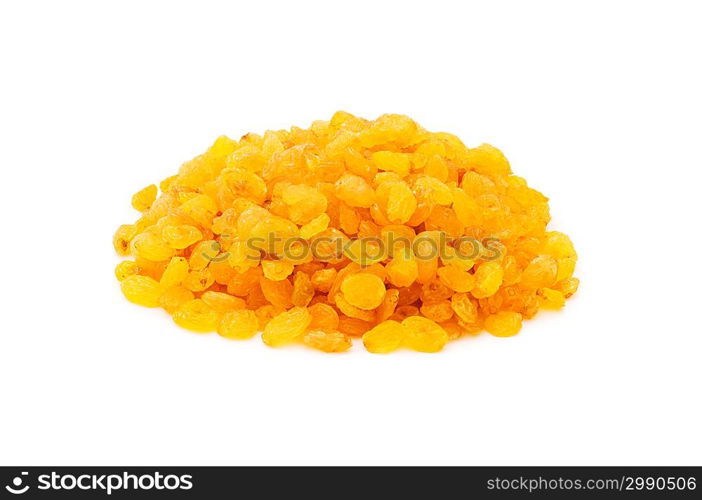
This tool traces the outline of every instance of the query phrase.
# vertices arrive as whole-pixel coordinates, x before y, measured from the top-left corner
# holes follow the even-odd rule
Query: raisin
[[[268,322],[263,331],[262,340],[267,344],[271,346],[277,346],[291,341],[303,334],[311,322],[312,318],[307,308],[295,307],[287,311],[281,313],[274,317]]]
[[[173,318],[176,324],[186,329],[197,332],[211,332],[216,330],[220,319],[221,314],[200,299],[194,299],[186,302],[179,306],[173,313]]]
[[[407,116],[388,114],[369,121],[340,111],[328,121],[316,121],[309,127],[246,134],[238,142],[221,135],[204,153],[182,164],[177,173],[132,195],[132,206],[141,213],[135,222],[119,226],[112,239],[116,254],[131,259],[120,262],[113,271],[127,300],[144,306],[164,308],[180,326],[199,332],[217,331],[226,338],[249,338],[263,328],[263,341],[273,346],[296,340],[324,352],[340,352],[350,349],[352,337],[362,337],[368,351],[389,352],[403,345],[417,351],[436,352],[450,339],[486,330],[495,336],[511,336],[519,332],[523,318],[530,319],[541,309],[560,309],[580,285],[574,274],[578,255],[570,238],[562,232],[546,230],[550,219],[548,199],[511,172],[510,164],[498,148],[485,144],[469,149],[453,134],[428,132]]]
[[[244,339],[249,338],[255,335],[259,328],[258,319],[254,311],[248,310],[240,309],[226,312],[221,318],[217,327],[218,334],[225,338],[234,339]]]
[[[306,345],[325,352],[343,352],[349,349],[352,345],[351,339],[342,333],[337,331],[330,331],[314,330],[304,334],[303,341]]]
[[[345,299],[352,305],[361,309],[370,310],[377,308],[382,302],[386,292],[385,286],[382,279],[375,275],[366,272],[353,274],[345,278],[341,285],[341,290]]]
[[[404,340],[405,344],[411,349],[422,352],[436,352],[442,349],[448,341],[448,334],[440,325],[428,318],[420,316],[411,316],[404,319],[402,322],[406,332]]]
[[[507,337],[515,335],[520,331],[522,323],[522,315],[516,312],[508,311],[500,311],[485,318],[485,329],[494,336],[501,337]]]
[[[391,320],[386,320],[366,332],[363,336],[363,341],[364,345],[369,352],[376,353],[388,353],[398,348],[404,340],[406,335],[406,328],[399,322]]]

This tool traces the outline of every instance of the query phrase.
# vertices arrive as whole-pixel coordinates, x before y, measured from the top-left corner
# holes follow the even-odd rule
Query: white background
[[[189,2],[4,2],[0,8],[0,75],[1,207],[0,464],[13,464],[299,464],[563,464],[702,464],[700,266],[701,97],[699,7],[693,2],[433,2]],[[552,228],[569,233],[579,253],[580,290],[562,312],[537,315],[515,338],[462,339],[435,355],[400,352],[387,356],[370,355],[358,344],[346,355],[326,355],[301,348],[269,349],[258,341],[236,342],[180,331],[164,313],[126,303],[113,276],[112,231],[138,216],[129,206],[131,193],[176,172],[180,163],[205,150],[219,134],[239,135],[327,119],[340,108],[371,119],[385,112],[406,113],[430,130],[457,133],[470,147],[487,141],[504,150],[516,172],[551,198]]]

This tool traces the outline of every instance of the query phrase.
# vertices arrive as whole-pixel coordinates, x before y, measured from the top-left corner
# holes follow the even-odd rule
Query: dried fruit
[[[285,279],[278,281],[274,281],[264,277],[260,281],[260,287],[263,295],[268,302],[273,305],[282,309],[289,309],[292,305],[293,287],[289,280]]]
[[[169,260],[174,253],[174,249],[168,246],[165,240],[155,234],[146,232],[138,234],[131,240],[130,245],[132,252],[136,257],[155,262],[157,262]]]
[[[334,308],[327,304],[323,303],[318,303],[309,307],[308,310],[311,316],[311,321],[309,327],[312,330],[320,330],[330,332],[338,329],[340,320],[338,314]]]
[[[485,298],[495,294],[498,290],[502,283],[504,274],[504,270],[498,262],[492,261],[490,262],[486,262],[479,266],[474,274],[475,284],[470,290],[472,295],[476,298]]]
[[[206,291],[201,295],[201,299],[208,305],[217,311],[223,313],[234,310],[243,309],[246,307],[246,302],[242,299],[238,297],[230,295],[226,293],[213,291]]]
[[[506,337],[515,335],[520,331],[522,323],[522,315],[516,312],[510,311],[500,311],[485,318],[485,329],[494,336],[501,337]]]
[[[363,272],[347,276],[341,284],[341,290],[345,299],[352,305],[359,308],[367,310],[372,310],[379,306],[382,302],[386,292],[385,286],[382,279],[373,274]]]
[[[132,196],[132,204],[133,208],[141,212],[144,212],[150,208],[155,200],[158,192],[158,187],[152,184],[144,188],[136,193]]]
[[[119,226],[113,237],[113,245],[118,255],[125,256],[130,254],[130,242],[137,233],[137,227],[134,225],[127,224]]]
[[[113,270],[127,299],[143,306],[164,308],[181,327],[202,332],[216,331],[226,338],[250,338],[263,328],[262,340],[272,346],[297,341],[324,352],[340,352],[349,349],[352,337],[361,337],[370,352],[389,352],[401,346],[428,353],[441,350],[448,340],[486,330],[497,337],[518,334],[523,318],[531,318],[541,309],[560,309],[580,286],[574,275],[577,256],[572,240],[562,232],[546,230],[550,217],[547,198],[511,172],[510,163],[500,151],[486,143],[470,149],[452,134],[427,132],[407,116],[388,114],[370,121],[339,111],[328,121],[315,121],[308,130],[297,128],[246,135],[237,141],[221,135],[207,151],[182,165],[177,173],[132,195],[132,206],[140,212],[136,222],[119,226],[112,239],[116,253],[126,258]]]
[[[401,323],[391,320],[387,320],[374,327],[363,335],[363,343],[367,350],[374,353],[388,353],[398,348],[402,343],[406,336],[406,329]]]
[[[182,257],[173,257],[166,267],[160,280],[161,284],[166,287],[170,287],[181,284],[189,274],[189,268],[188,261]]]
[[[337,331],[330,331],[312,330],[304,335],[303,341],[306,345],[325,352],[342,352],[348,350],[352,344],[350,338],[342,333]]]
[[[386,265],[386,269],[389,281],[394,285],[398,287],[408,287],[414,283],[417,280],[419,271],[416,259],[412,255],[408,255],[404,252],[395,255],[390,262]]]
[[[524,288],[529,288],[548,287],[554,285],[556,281],[558,269],[558,265],[556,259],[549,255],[539,255],[530,261],[522,273],[519,285]]]
[[[258,330],[258,319],[254,311],[241,309],[227,312],[223,315],[218,325],[217,330],[218,334],[225,338],[234,339],[245,339],[254,336]]]
[[[309,239],[327,229],[330,221],[330,217],[326,213],[322,213],[305,224],[300,228],[300,236],[305,239]]]
[[[263,333],[262,338],[265,343],[271,346],[277,346],[293,340],[303,334],[311,322],[311,316],[307,309],[302,307],[292,307],[289,311],[283,312],[272,318],[265,327]]]
[[[538,294],[542,299],[541,307],[547,309],[558,309],[562,308],[565,304],[565,299],[564,295],[561,291],[548,288],[544,288],[539,290]]]
[[[121,283],[121,288],[123,293],[128,300],[136,304],[148,307],[157,307],[159,304],[159,299],[164,290],[162,285],[159,282],[148,276],[136,275],[127,276]]]
[[[442,349],[448,341],[448,333],[439,325],[430,319],[420,316],[411,316],[406,318],[402,322],[402,326],[404,326],[406,331],[404,342],[411,349],[422,352],[436,352]]]
[[[158,305],[171,314],[183,304],[195,298],[193,292],[182,286],[174,286],[165,290],[159,298]]]
[[[211,332],[216,330],[220,319],[220,315],[217,311],[200,299],[193,299],[184,303],[175,310],[173,314],[174,321],[180,326],[186,329],[197,332]]]
[[[459,293],[451,296],[451,308],[459,319],[460,320],[468,324],[472,324],[478,321],[478,309],[476,303],[469,298],[467,294],[463,293]]]
[[[437,322],[441,322],[448,321],[454,314],[451,303],[447,300],[436,302],[432,302],[424,303],[420,309],[421,312],[425,317]]]
[[[443,266],[437,270],[437,274],[442,284],[454,291],[459,293],[463,293],[471,291],[475,284],[475,275],[458,266]]]
[[[134,275],[139,273],[139,267],[135,261],[125,260],[117,265],[115,269],[115,275],[119,281],[123,281],[125,279],[129,276]]]
[[[307,306],[314,297],[315,291],[314,286],[312,283],[308,274],[302,271],[298,271],[294,276],[293,285],[293,290],[291,300],[294,305],[302,307]]]
[[[285,279],[292,274],[294,267],[292,263],[280,260],[268,260],[260,262],[264,276],[270,280],[276,281],[280,281]]]
[[[167,244],[172,248],[177,249],[184,249],[194,244],[203,239],[203,234],[197,227],[190,225],[179,225],[177,226],[167,226],[162,230],[162,235]]]
[[[348,205],[354,207],[370,207],[374,201],[375,197],[373,190],[369,184],[361,177],[351,174],[345,174],[335,182],[335,193],[337,197]]]

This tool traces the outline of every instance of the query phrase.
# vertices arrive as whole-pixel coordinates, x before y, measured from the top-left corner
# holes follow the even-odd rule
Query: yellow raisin
[[[159,299],[159,306],[171,314],[179,307],[183,304],[195,298],[193,292],[182,286],[176,285],[165,290]]]
[[[127,224],[119,226],[113,237],[113,245],[118,255],[123,256],[129,255],[130,251],[130,242],[137,234],[137,229],[136,225]]]
[[[374,326],[374,323],[365,321],[357,318],[352,318],[340,313],[339,318],[338,330],[350,336],[356,337],[360,337]]]
[[[364,320],[365,321],[373,321],[375,317],[373,311],[366,310],[355,306],[347,301],[343,294],[336,294],[335,297],[335,304],[340,311],[344,314],[348,316]]]
[[[311,280],[316,290],[324,293],[329,292],[335,280],[337,274],[337,270],[333,268],[329,268],[316,271],[312,274]]]
[[[288,279],[276,281],[263,277],[260,281],[260,288],[265,299],[273,305],[282,309],[289,309],[292,305],[293,286]]]
[[[425,317],[437,322],[441,322],[448,321],[454,314],[451,303],[447,300],[442,300],[444,301],[424,303],[420,309],[421,312]]]
[[[407,176],[410,170],[410,155],[403,153],[399,153],[388,151],[377,151],[370,156],[378,169],[388,171],[394,172],[403,177]]]
[[[529,263],[522,273],[520,282],[520,286],[526,288],[535,288],[552,286],[556,282],[558,269],[557,261],[551,255],[539,255],[529,262]]]
[[[322,213],[300,227],[300,237],[305,239],[309,239],[318,234],[326,230],[329,225],[330,221],[330,217],[326,213]]]
[[[310,306],[308,310],[311,316],[311,322],[309,326],[310,330],[334,331],[338,329],[340,320],[338,314],[334,308],[324,303],[318,303]]]
[[[471,291],[475,284],[475,276],[470,272],[460,268],[459,266],[445,266],[437,269],[437,275],[442,284],[454,291],[459,293],[463,293]]]
[[[459,319],[465,323],[472,324],[478,320],[478,309],[476,303],[469,298],[467,294],[463,293],[457,293],[451,297],[451,308]]]
[[[287,311],[283,312],[272,318],[265,327],[263,331],[262,340],[267,344],[271,346],[277,346],[291,341],[303,334],[309,325],[312,319],[310,314],[306,307],[294,307]]]
[[[376,311],[376,321],[381,322],[387,320],[394,313],[399,301],[399,295],[400,293],[398,289],[392,288],[386,291],[385,295],[381,304]]]
[[[262,328],[264,341],[275,346],[296,339],[315,348],[331,352],[349,349],[351,336],[364,336],[364,344],[373,352],[388,352],[403,344],[418,351],[439,351],[449,339],[486,330],[498,337],[517,334],[523,318],[531,318],[541,309],[559,309],[577,289],[580,281],[574,277],[577,255],[571,239],[562,232],[546,230],[550,220],[548,199],[511,171],[510,164],[500,150],[486,143],[470,149],[454,134],[427,131],[407,116],[387,114],[370,121],[339,111],[329,120],[317,120],[308,127],[245,134],[238,142],[222,135],[202,154],[184,163],[176,174],[143,189],[132,196],[132,204],[140,213],[136,222],[119,226],[112,239],[116,253],[133,258],[116,265],[115,274],[127,299],[139,304],[162,307],[182,326],[197,331],[217,330],[226,337],[247,338]]]
[[[402,251],[400,254],[395,255],[393,259],[387,264],[386,269],[389,281],[394,285],[398,287],[407,287],[411,285],[417,280],[419,271],[416,259],[412,256],[405,255]]]
[[[485,298],[495,294],[501,285],[503,280],[504,272],[499,263],[494,261],[482,263],[477,269],[474,274],[475,284],[470,290],[472,295],[476,298]]]
[[[131,250],[134,256],[156,262],[169,260],[175,251],[159,236],[151,233],[140,233],[133,238],[130,243]]]
[[[144,212],[149,209],[155,200],[158,192],[157,186],[152,184],[144,188],[136,193],[132,196],[132,207],[141,212]]]
[[[280,260],[268,260],[260,262],[265,277],[270,280],[276,281],[280,281],[285,279],[292,274],[294,267],[292,263]]]
[[[115,269],[115,275],[119,281],[123,281],[125,279],[129,276],[139,273],[140,269],[135,261],[126,260],[120,262]]]
[[[302,271],[295,272],[295,275],[293,281],[293,290],[291,298],[292,303],[296,306],[304,307],[308,305],[314,296],[315,290],[308,274]]]
[[[541,307],[548,309],[558,309],[562,308],[565,304],[565,298],[562,292],[558,290],[547,288],[542,288],[538,292],[542,299]]]
[[[406,329],[401,323],[393,320],[386,320],[363,334],[363,341],[364,345],[369,352],[376,353],[388,353],[397,349],[403,342],[407,334]]]
[[[217,311],[222,313],[234,310],[244,309],[246,306],[246,302],[240,298],[226,293],[208,290],[203,293],[200,298],[208,305]]]
[[[441,350],[448,341],[448,334],[441,326],[431,319],[420,316],[411,316],[404,319],[402,322],[406,332],[404,340],[405,344],[411,349],[422,352],[436,352]]]
[[[182,257],[173,257],[166,267],[162,276],[161,277],[160,282],[163,286],[168,287],[176,286],[181,284],[187,276],[189,271],[189,265],[187,260]]]
[[[186,302],[179,306],[173,313],[173,318],[176,324],[186,329],[197,332],[211,332],[216,330],[222,313],[218,312],[201,299],[194,299]]]
[[[579,285],[579,278],[569,278],[564,280],[557,283],[553,288],[562,292],[565,298],[572,296],[577,290]]]
[[[498,337],[507,337],[515,335],[520,331],[522,323],[522,315],[516,312],[510,311],[499,311],[497,313],[487,316],[485,320],[485,329],[491,334]]]
[[[349,275],[341,282],[341,290],[345,299],[352,305],[361,309],[370,310],[377,308],[382,302],[386,292],[385,286],[382,279],[376,275],[365,272]]]
[[[162,235],[169,247],[176,249],[184,249],[194,244],[203,239],[203,234],[197,227],[190,225],[181,225],[177,226],[168,226],[163,229]]]
[[[220,336],[231,339],[244,339],[249,338],[255,335],[259,328],[258,319],[254,311],[242,309],[229,311],[223,314],[217,328],[217,332]]]
[[[343,352],[349,349],[352,345],[351,339],[342,333],[337,331],[330,331],[314,330],[304,334],[303,341],[306,345],[325,352]]]
[[[337,197],[342,200],[350,206],[357,207],[370,207],[374,201],[375,197],[373,190],[369,184],[361,177],[351,174],[345,174],[336,181],[335,188],[335,192]]]
[[[163,286],[157,281],[150,277],[135,274],[126,277],[121,283],[121,288],[124,295],[130,302],[147,307],[159,307],[159,297],[163,294],[164,290]]]

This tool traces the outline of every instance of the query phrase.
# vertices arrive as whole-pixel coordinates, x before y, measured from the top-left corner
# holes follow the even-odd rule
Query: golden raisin
[[[158,192],[158,187],[152,184],[144,188],[138,192],[133,195],[132,200],[132,207],[141,212],[144,212],[149,209],[155,200]]]
[[[179,306],[173,313],[173,318],[176,323],[183,328],[197,332],[211,332],[216,330],[220,319],[220,315],[217,311],[200,299],[194,299],[186,302]]]
[[[238,297],[230,295],[226,293],[209,290],[203,293],[200,298],[208,305],[215,310],[222,313],[234,310],[243,309],[246,307],[246,302],[242,299]]]
[[[283,312],[272,318],[265,327],[263,331],[262,340],[267,344],[271,346],[277,346],[293,340],[303,334],[309,325],[312,319],[306,307],[294,307],[288,311]]]
[[[538,293],[542,298],[541,307],[547,309],[558,309],[562,308],[565,304],[565,298],[562,292],[558,290],[547,288],[543,288],[538,291]]]
[[[176,249],[184,249],[194,244],[203,239],[203,234],[197,227],[190,225],[181,225],[177,226],[168,226],[163,229],[162,235],[169,247]]]
[[[125,279],[129,276],[139,273],[140,268],[135,261],[126,260],[120,262],[115,269],[115,275],[119,281],[123,281]]]
[[[312,330],[333,331],[339,328],[339,316],[334,308],[324,303],[318,303],[309,307],[308,310],[311,316],[311,322],[309,327]]]
[[[379,306],[382,302],[386,292],[385,286],[382,279],[375,275],[367,272],[363,272],[347,276],[341,284],[341,290],[345,299],[352,305],[365,310],[372,310]]]
[[[330,331],[314,330],[304,334],[303,341],[306,345],[325,352],[342,352],[348,350],[352,344],[350,338],[338,331]]]
[[[302,271],[295,272],[295,275],[293,281],[293,290],[291,300],[294,305],[302,307],[307,306],[314,297],[315,290],[308,274]]]
[[[494,336],[501,337],[506,337],[515,335],[520,331],[522,322],[522,315],[516,312],[508,311],[500,311],[485,318],[485,329]]]
[[[421,312],[425,317],[437,322],[441,322],[448,321],[454,314],[451,304],[447,299],[439,302],[434,302],[424,303],[420,309]]]
[[[448,334],[441,326],[431,319],[420,316],[411,316],[404,319],[402,322],[406,332],[404,340],[405,344],[411,349],[422,352],[436,352],[442,349],[448,341]]]
[[[123,293],[128,300],[136,304],[148,307],[157,307],[159,304],[159,299],[164,291],[163,287],[159,282],[148,276],[143,276],[134,274],[127,277],[121,282],[121,288]]]
[[[470,289],[472,295],[477,298],[484,298],[495,294],[502,283],[504,272],[502,268],[498,262],[492,261],[490,262],[485,262],[477,268],[474,274],[475,283],[473,288]]]
[[[181,284],[189,273],[189,265],[187,260],[182,257],[173,257],[165,269],[160,281],[161,284],[166,287],[170,287]]]
[[[374,327],[363,335],[363,341],[364,345],[369,352],[376,353],[388,353],[398,348],[402,343],[406,336],[406,328],[399,322],[391,320],[387,320]]]
[[[497,337],[517,334],[523,318],[531,318],[541,309],[560,309],[580,285],[574,274],[578,255],[570,238],[562,232],[547,230],[550,218],[548,199],[513,173],[503,152],[487,144],[469,148],[454,134],[428,132],[408,117],[390,113],[369,121],[340,111],[327,120],[314,121],[310,127],[247,134],[237,141],[221,135],[204,153],[182,164],[177,173],[132,195],[132,204],[140,213],[136,222],[119,226],[112,239],[116,253],[129,258],[116,266],[115,275],[126,298],[137,304],[165,309],[180,326],[196,331],[214,331],[228,338],[249,338],[262,328],[264,342],[275,346],[294,340],[326,352],[342,352],[351,346],[350,337],[363,337],[366,348],[373,352],[389,352],[403,345],[417,351],[434,352],[462,334],[476,334],[484,329]]]
[[[226,312],[222,317],[218,325],[217,330],[218,334],[225,338],[234,339],[244,339],[252,337],[258,330],[258,319],[254,311],[248,310],[240,309]]]

